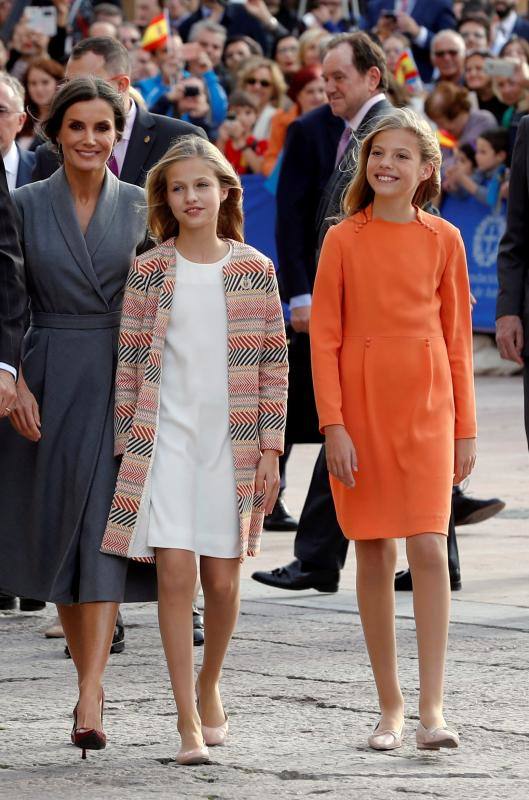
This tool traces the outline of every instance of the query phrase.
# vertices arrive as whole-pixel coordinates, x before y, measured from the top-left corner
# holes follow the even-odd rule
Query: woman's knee
[[[239,581],[238,576],[219,574],[221,575],[210,575],[202,578],[202,587],[206,600],[211,600],[216,603],[229,602],[233,602],[238,598],[239,590]]]
[[[397,552],[396,544],[394,540],[386,539],[356,541],[356,546],[357,568],[375,571],[379,574],[382,572],[394,572],[396,564]]]
[[[447,564],[447,539],[443,534],[435,533],[423,533],[409,538],[407,542],[407,553],[409,565],[411,570],[429,570],[441,568]]]
[[[195,592],[196,576],[196,568],[195,561],[182,557],[176,553],[166,553],[161,555],[157,552],[157,577],[158,589],[160,593],[168,593],[193,597]]]

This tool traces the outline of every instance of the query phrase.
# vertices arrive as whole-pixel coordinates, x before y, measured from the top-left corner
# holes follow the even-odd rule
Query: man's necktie
[[[119,178],[119,168],[117,160],[113,152],[107,162],[107,166],[115,176]]]
[[[343,157],[348,146],[352,135],[352,131],[350,127],[346,126],[341,136],[339,141],[336,155],[335,168],[339,165]]]

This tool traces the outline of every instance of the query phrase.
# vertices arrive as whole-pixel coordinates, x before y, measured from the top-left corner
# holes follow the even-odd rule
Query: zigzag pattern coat
[[[264,512],[262,494],[255,491],[255,471],[262,449],[275,449],[283,453],[288,370],[285,332],[274,267],[271,261],[249,245],[230,240],[233,255],[223,268],[228,324],[228,368],[229,418],[240,523],[241,560],[250,551],[255,554],[259,548]],[[176,255],[174,239],[170,239],[137,258],[130,271],[126,285],[120,331],[116,383],[115,428],[115,456],[123,456],[108,521],[101,548],[103,552],[148,562],[154,561],[154,552],[147,544],[150,497],[150,475],[156,443],[163,350],[175,287]],[[197,320],[197,324],[207,324],[207,320]]]

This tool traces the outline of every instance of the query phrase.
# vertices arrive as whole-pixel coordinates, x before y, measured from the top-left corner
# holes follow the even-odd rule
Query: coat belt
[[[106,313],[81,315],[67,314],[60,314],[40,312],[33,312],[31,315],[30,324],[35,327],[77,330],[89,330],[115,328],[120,326],[121,312],[119,311]]]

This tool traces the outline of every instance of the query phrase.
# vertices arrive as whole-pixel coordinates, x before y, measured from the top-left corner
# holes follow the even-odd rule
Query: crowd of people
[[[337,591],[350,539],[355,541],[360,612],[381,706],[381,719],[368,744],[383,751],[402,745],[404,704],[396,670],[393,590],[414,590],[421,682],[418,748],[458,747],[459,737],[443,717],[443,683],[450,591],[462,588],[455,526],[483,521],[504,508],[502,500],[469,498],[460,487],[474,466],[476,429],[472,379],[471,298],[461,237],[442,217],[444,196],[469,197],[493,208],[510,196],[508,226],[499,259],[498,344],[502,356],[524,366],[527,396],[529,373],[523,325],[527,325],[527,118],[529,107],[529,21],[519,16],[515,0],[348,2],[316,0],[301,14],[289,0],[181,0],[105,3],[55,1],[48,15],[4,1],[0,6],[0,146],[6,179],[0,230],[6,275],[0,331],[0,415],[0,464],[2,501],[0,607],[31,610],[53,601],[80,681],[71,741],[83,750],[104,748],[102,682],[108,656],[125,645],[119,603],[158,599],[160,627],[178,713],[182,764],[206,762],[209,747],[225,743],[229,729],[219,690],[221,668],[238,615],[240,560],[258,553],[261,528],[297,530],[293,563],[252,577],[275,588]],[[276,195],[278,280],[270,260],[244,243],[240,175],[266,175]],[[283,503],[290,447],[324,437],[299,524]],[[397,538],[406,538],[409,569],[395,575]],[[194,686],[192,644],[205,640],[204,663]],[[204,622],[195,605],[198,577],[206,600]],[[287,399],[285,315],[291,368]]]

